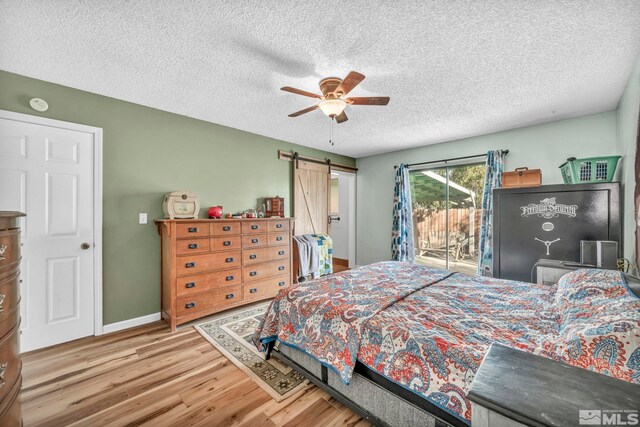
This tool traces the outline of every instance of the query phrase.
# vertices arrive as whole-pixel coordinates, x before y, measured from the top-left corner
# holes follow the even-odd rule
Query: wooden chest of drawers
[[[19,341],[20,327],[19,308],[20,299],[19,288],[19,268],[21,259],[20,252],[20,231],[17,225],[18,218],[25,215],[21,213],[0,211],[0,426],[18,426],[22,425],[21,416],[20,390],[22,381],[21,374],[22,363],[20,358]]]
[[[281,288],[291,286],[292,277],[291,237],[294,223],[292,218],[267,218],[263,219],[226,219],[156,220],[161,237],[162,253],[162,317],[169,322],[172,331],[180,324],[224,310],[252,302],[274,297]]]

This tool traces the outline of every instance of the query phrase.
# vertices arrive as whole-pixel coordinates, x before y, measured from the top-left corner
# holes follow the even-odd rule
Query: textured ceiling
[[[509,0],[461,1],[445,0],[392,2],[388,1],[240,1],[182,0],[39,1],[1,0],[0,5],[0,69],[288,141],[356,157],[466,137],[565,118],[615,109],[640,49],[640,0]],[[278,91],[284,84],[316,92],[321,77],[346,75],[352,69],[363,73],[368,78],[350,94],[354,96],[389,95],[392,102],[386,107],[348,107],[349,121],[335,127],[335,146],[328,144],[329,121],[319,110],[297,118],[287,118],[287,114],[312,105],[314,100]]]

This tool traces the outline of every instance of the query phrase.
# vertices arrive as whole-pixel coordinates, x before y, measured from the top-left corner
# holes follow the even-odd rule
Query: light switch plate
[[[147,224],[147,213],[139,213],[139,224]]]

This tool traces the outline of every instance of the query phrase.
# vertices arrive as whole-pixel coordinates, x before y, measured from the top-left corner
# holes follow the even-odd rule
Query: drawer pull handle
[[[189,262],[185,264],[185,267],[188,268],[193,268],[197,265],[196,264],[195,262]]]
[[[5,257],[4,256],[4,255],[8,247],[8,245],[4,243],[3,243],[1,244],[0,245],[0,260],[3,260],[7,258]]]
[[[252,224],[251,229],[254,230],[258,229],[258,225],[253,225]]]
[[[279,266],[278,269],[279,270],[281,271],[285,269],[285,267],[283,266]]]
[[[284,255],[285,253],[286,252],[282,250],[278,252],[278,255]]]
[[[224,241],[223,244],[225,246],[229,246],[231,245],[231,241]]]
[[[196,283],[194,282],[190,282],[185,284],[186,288],[192,288],[196,287]]]
[[[251,288],[250,291],[250,293],[255,293],[257,292],[257,288]]]
[[[276,223],[276,228],[282,228],[283,226],[283,224],[279,223],[277,225]]]
[[[190,302],[185,305],[185,308],[189,309],[194,308],[196,307],[196,303],[194,302]]]
[[[7,296],[3,293],[0,293],[0,312],[1,314],[4,310],[4,307],[3,307],[6,297]]]
[[[228,263],[230,263],[234,261],[234,258],[233,257],[229,257],[228,259],[227,257],[225,261]]]
[[[198,228],[196,227],[189,227],[188,230],[189,233],[194,233],[198,232]]]
[[[278,241],[282,241],[283,237],[282,239],[282,236],[279,236],[275,239]]]
[[[257,272],[255,271],[253,271],[249,273],[251,277],[252,276],[256,276],[257,274]]]
[[[253,254],[248,257],[251,259],[256,259],[257,256],[254,254]]]
[[[279,284],[280,287],[285,286],[285,282],[284,281],[280,281]]]
[[[224,226],[223,229],[223,231],[230,231],[231,229],[231,227],[229,226]]]
[[[189,249],[195,249],[199,248],[199,244],[194,243],[190,243],[188,246]]]
[[[259,242],[259,240],[255,238],[254,237],[251,241],[253,244],[254,242],[254,244]]]
[[[230,299],[234,298],[234,294],[232,293],[230,293],[226,295],[226,299]]]
[[[226,276],[226,281],[232,281],[234,280],[234,276],[232,275]]]

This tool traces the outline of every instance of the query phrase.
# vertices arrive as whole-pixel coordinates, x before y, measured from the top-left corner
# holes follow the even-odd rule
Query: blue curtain
[[[411,196],[409,176],[409,169],[407,165],[401,164],[398,168],[395,175],[395,183],[393,209],[392,250],[392,259],[396,261],[414,262],[415,258],[413,233],[412,210]]]
[[[481,226],[479,240],[478,271],[477,275],[492,277],[493,275],[493,206],[493,190],[502,186],[503,161],[503,154],[501,150],[496,150],[487,152],[486,166],[482,201]]]

